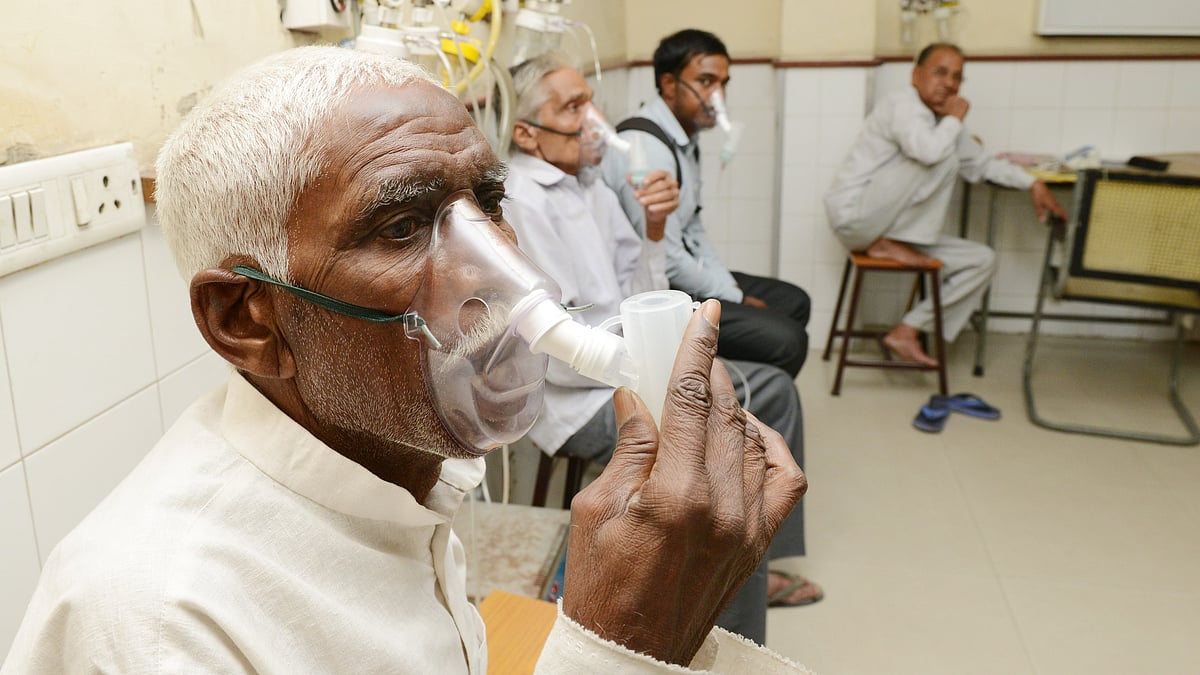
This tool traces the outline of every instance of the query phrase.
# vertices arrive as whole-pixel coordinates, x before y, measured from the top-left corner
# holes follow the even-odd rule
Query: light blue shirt
[[[677,144],[677,153],[656,138],[644,132],[629,130],[621,132],[622,137],[629,138],[631,134],[642,134],[649,170],[664,170],[674,177],[676,173],[676,156],[678,156],[680,173],[680,206],[667,218],[664,239],[666,250],[666,273],[672,287],[701,299],[712,298],[741,303],[743,293],[707,237],[701,217],[702,187],[698,135],[688,136],[660,96],[650,102],[643,105],[637,114],[658,124]],[[645,237],[645,214],[626,179],[628,172],[628,157],[610,150],[605,155],[602,165],[604,180],[619,196],[621,206],[638,233]]]
[[[619,313],[621,301],[630,294],[646,290],[648,269],[642,262],[643,245],[617,202],[617,196],[600,180],[587,187],[552,164],[518,151],[510,159],[504,207],[508,221],[516,231],[520,248],[560,286],[564,305],[591,308],[571,314],[577,321],[594,326]],[[544,452],[553,453],[612,398],[613,388],[580,375],[556,359],[550,359],[543,409],[529,436]]]

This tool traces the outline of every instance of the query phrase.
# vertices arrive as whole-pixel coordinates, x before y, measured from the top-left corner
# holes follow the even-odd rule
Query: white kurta
[[[924,166],[932,166],[953,157],[958,161],[957,174],[971,183],[987,180],[1018,189],[1028,189],[1035,180],[1018,166],[990,155],[957,118],[950,116],[939,118],[922,102],[915,88],[910,86],[885,96],[877,103],[864,121],[860,133],[838,171],[825,200],[832,225],[836,226],[853,220],[859,216],[862,197],[868,186],[886,167],[906,158]]]
[[[903,242],[942,261],[943,332],[947,342],[954,339],[967,322],[995,272],[995,253],[982,244],[946,235],[942,231],[958,177],[973,183],[985,180],[1020,189],[1029,189],[1035,179],[1019,167],[989,155],[957,118],[949,116],[939,118],[923,103],[914,87],[907,87],[882,98],[863,122],[862,129],[824,199],[830,225],[836,237],[851,251],[862,250],[881,237]],[[921,301],[902,319],[902,323],[926,331],[933,330],[934,318],[931,298]]]
[[[422,506],[406,490],[380,479],[315,439],[235,373],[226,386],[194,403],[126,479],[53,550],[1,672],[7,675],[82,673],[464,673],[485,674],[487,665],[484,625],[466,596],[464,551],[450,524],[463,496],[483,478],[483,460],[446,460],[438,483]],[[609,672],[656,673],[668,667],[594,637],[561,615],[547,642],[539,673],[578,673],[590,663],[611,664]],[[695,663],[737,663],[730,672],[761,672],[757,660],[780,669],[779,660],[736,643],[716,630]]]

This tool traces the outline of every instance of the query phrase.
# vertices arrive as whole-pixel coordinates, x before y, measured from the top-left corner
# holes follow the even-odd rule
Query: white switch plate
[[[141,229],[146,224],[146,213],[137,161],[131,143],[114,145],[0,167],[0,209],[10,209],[11,213],[0,212],[0,228],[13,228],[14,232],[0,231],[0,277],[67,254]]]
[[[332,0],[286,0],[282,14],[282,20],[284,27],[290,30],[309,32],[328,30],[350,29],[352,8],[349,2],[336,2]],[[336,5],[343,8],[338,10]]]

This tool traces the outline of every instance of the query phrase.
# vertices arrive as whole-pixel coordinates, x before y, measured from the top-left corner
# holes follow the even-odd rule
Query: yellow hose
[[[493,0],[486,0],[480,9],[471,20],[476,21],[481,19],[489,13],[492,15],[488,40],[482,57],[478,59],[466,77],[457,82],[454,89],[456,94],[462,94],[466,89],[484,70],[495,52],[503,26],[502,12],[498,3]]]

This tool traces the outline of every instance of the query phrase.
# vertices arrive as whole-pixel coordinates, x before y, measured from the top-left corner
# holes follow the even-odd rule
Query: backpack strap
[[[677,184],[682,185],[681,169],[678,154],[678,147],[674,141],[658,124],[648,118],[635,116],[620,122],[616,127],[617,131],[633,130],[645,132],[656,138],[671,149],[675,162]]]

